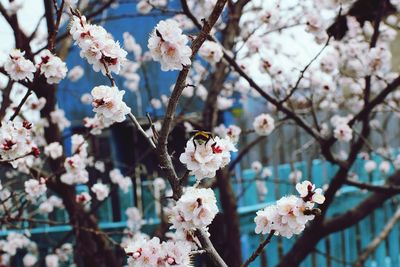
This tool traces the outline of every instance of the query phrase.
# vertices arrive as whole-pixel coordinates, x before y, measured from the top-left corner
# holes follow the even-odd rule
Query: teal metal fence
[[[240,225],[241,225],[243,258],[247,258],[256,248],[261,240],[266,237],[254,233],[255,226],[254,222],[255,212],[285,195],[295,193],[294,183],[288,179],[290,173],[294,170],[302,171],[302,178],[313,181],[319,188],[326,184],[335,172],[335,167],[324,161],[316,160],[310,163],[305,162],[292,164],[286,164],[271,168],[273,175],[264,179],[250,169],[242,172],[241,179],[235,181],[234,185],[239,203]],[[341,232],[335,233],[320,241],[314,251],[305,260],[301,266],[306,267],[322,266],[335,267],[346,267],[352,264],[360,253],[372,240],[375,236],[381,232],[386,223],[394,214],[398,205],[398,198],[393,198],[366,218],[357,224]],[[386,239],[368,259],[364,266],[371,267],[400,267],[400,227],[398,223]],[[112,221],[113,216],[111,198],[104,201],[98,211],[98,215],[101,228],[111,233],[126,228],[126,218],[125,211],[127,207],[138,206],[134,201],[134,192],[130,190],[127,194],[119,190],[118,195],[120,205],[121,221]],[[158,223],[156,203],[152,193],[153,192],[152,183],[148,181],[142,181],[136,190],[140,190],[140,208],[143,212],[146,223],[143,229],[144,232],[151,233],[156,227]],[[291,248],[297,237],[290,239],[279,237],[274,237],[264,253],[250,266],[275,266],[283,255]],[[361,201],[367,197],[369,193],[350,186],[345,186],[340,191],[330,209],[328,216],[335,216],[355,206]],[[49,241],[62,238],[73,229],[67,225],[48,226],[30,225],[32,235],[44,251]],[[356,174],[360,181],[368,181],[377,184],[382,184],[387,175],[381,174],[378,169],[370,174],[365,173],[363,160],[359,158],[352,168],[352,173]],[[263,182],[268,190],[264,200],[260,200],[255,179]],[[60,221],[69,221],[66,213],[58,210],[56,214],[50,214]],[[0,237],[9,234],[8,230],[0,231]],[[379,163],[381,159],[376,156],[375,160]],[[85,187],[79,187],[78,190],[86,190]],[[215,192],[218,198],[218,191]]]

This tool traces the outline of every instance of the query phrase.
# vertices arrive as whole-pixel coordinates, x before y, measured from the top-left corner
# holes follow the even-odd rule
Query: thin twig
[[[400,218],[400,209],[397,209],[397,210],[394,215],[385,226],[378,236],[376,236],[373,240],[365,249],[360,255],[356,261],[353,265],[353,267],[360,267],[364,266],[364,263],[367,259],[378,247],[380,243],[386,239],[390,232],[396,225],[397,222]]]
[[[262,252],[267,244],[270,243],[271,240],[275,232],[276,231],[272,230],[267,237],[258,247],[253,253],[245,262],[242,266],[242,267],[246,267],[256,259]]]

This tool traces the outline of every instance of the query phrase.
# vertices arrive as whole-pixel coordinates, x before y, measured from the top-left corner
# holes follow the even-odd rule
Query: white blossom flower
[[[352,139],[353,135],[353,131],[349,126],[348,124],[340,124],[336,126],[334,130],[334,137],[340,141],[348,142]]]
[[[261,114],[255,118],[253,124],[254,129],[257,134],[263,136],[269,135],[274,130],[275,126],[275,122],[273,118],[268,114]]]
[[[8,59],[7,60],[4,65],[4,69],[10,77],[13,80],[18,81],[22,80],[27,79],[31,81],[33,80],[34,75],[33,75],[36,70],[36,69],[33,63],[29,60],[24,58],[25,52],[21,52],[20,50],[16,49],[12,51],[11,51]]]
[[[216,200],[215,195],[212,189],[203,189],[205,188],[198,189],[193,187],[189,187],[178,201],[172,209],[172,223],[174,228],[179,229],[183,229],[187,230],[197,228],[203,228],[208,226],[213,220],[215,216],[218,212],[218,208],[216,204]]]
[[[325,198],[322,194],[322,189],[315,189],[315,185],[308,181],[304,181],[301,183],[297,183],[296,185],[296,189],[300,195],[305,201],[309,201],[314,202],[318,204],[322,204],[325,200]]]
[[[271,232],[272,230],[276,230],[274,224],[279,221],[279,216],[277,211],[276,206],[270,205],[272,206],[268,206],[265,208],[256,212],[256,216],[254,220],[256,224],[255,233],[258,234],[267,234]]]
[[[289,238],[302,232],[305,228],[306,223],[314,218],[311,211],[315,203],[321,204],[325,201],[325,197],[322,194],[322,188],[315,189],[314,185],[308,181],[305,181],[296,185],[296,190],[300,193],[300,197],[292,195],[283,197],[277,201],[275,205],[270,205],[256,213],[257,215],[254,220],[256,224],[255,232],[258,234],[267,234],[274,230],[275,235],[280,235]]]
[[[377,167],[377,163],[373,160],[369,160],[364,163],[364,168],[367,173],[370,173],[374,171]]]
[[[148,0],[142,0],[138,1],[138,2],[136,6],[137,11],[141,14],[148,14],[153,8],[151,4],[150,4]]]
[[[150,51],[152,57],[154,61],[159,61],[161,65],[161,69],[164,71],[175,70],[182,70],[183,66],[192,64],[190,58],[192,53],[191,49],[188,45],[187,47],[188,37],[182,34],[182,31],[176,21],[169,19],[170,20],[161,21],[157,24],[150,37],[148,41],[148,47]]]
[[[78,154],[76,154],[72,156],[65,159],[64,165],[66,172],[67,173],[62,174],[60,178],[62,182],[70,185],[75,184],[86,183],[89,179],[89,175],[86,169],[85,170],[86,166],[85,158],[82,158],[82,156]]]
[[[58,142],[55,142],[51,143],[44,148],[44,153],[47,157],[48,156],[53,159],[56,159],[62,156],[63,152],[63,147]]]
[[[386,161],[382,161],[379,166],[380,173],[381,171],[384,174],[388,174],[390,172],[391,166],[390,162]]]
[[[215,139],[202,144],[200,144],[195,140],[193,138],[188,141],[184,153],[182,153],[180,157],[180,161],[186,165],[187,169],[191,171],[191,174],[195,175],[198,180],[209,177],[210,178],[214,177],[217,170],[227,165],[230,161],[231,156],[230,153],[232,151],[237,151],[231,141],[227,139],[220,139],[219,137],[215,137]]]
[[[126,32],[123,33],[124,44],[124,48],[129,52],[130,52],[134,53],[136,60],[140,59],[140,58],[142,54],[142,50],[141,46],[137,43],[135,39],[130,33]]]
[[[128,256],[128,265],[131,267],[141,267],[164,266],[190,266],[190,258],[189,254],[192,247],[190,242],[180,240],[174,241],[168,241],[160,243],[159,238],[155,237],[149,240],[141,235],[135,235],[136,238],[131,241],[125,249],[125,251]]]
[[[130,230],[134,232],[139,232],[141,228],[144,223],[144,221],[142,217],[142,215],[138,208],[134,207],[129,207],[125,212],[128,218],[127,223],[127,225]]]
[[[74,67],[69,71],[67,76],[70,81],[75,82],[82,78],[82,77],[84,74],[84,69],[80,66],[78,65]]]
[[[220,61],[221,60],[223,56],[223,52],[221,47],[218,43],[206,40],[200,48],[199,51],[199,55],[207,61],[212,64],[214,64]]]
[[[45,262],[47,267],[58,267],[59,265],[59,257],[55,254],[50,254],[45,257]]]
[[[241,128],[235,125],[229,125],[228,127],[224,127],[226,126],[222,124],[214,128],[214,131],[215,133],[223,138],[229,138],[233,144],[236,144],[239,140],[239,139],[241,132]]]
[[[95,169],[102,173],[106,172],[105,171],[105,163],[102,161],[96,161],[94,165]]]
[[[83,104],[91,104],[93,100],[93,99],[90,93],[86,93],[82,94],[82,95],[80,99]]]
[[[30,179],[24,183],[25,191],[28,195],[29,195],[30,199],[34,200],[38,198],[45,193],[47,189],[46,184],[46,182],[44,178],[39,179],[41,180],[31,179]]]
[[[4,123],[0,128],[0,156],[2,160],[13,160],[24,156],[36,151],[37,149],[35,145],[32,140],[31,133],[32,125],[27,122],[15,122],[9,121]]]
[[[48,50],[45,50],[40,53],[41,60],[38,64],[37,67],[40,71],[40,73],[46,77],[47,83],[51,84],[58,83],[63,79],[65,78],[67,72],[67,68],[65,62],[64,62],[58,57],[54,55]]]
[[[57,125],[60,130],[62,131],[66,128],[70,127],[71,123],[65,116],[65,114],[64,110],[60,109],[53,110],[55,111],[50,112],[50,116],[51,120],[52,123]]]
[[[23,258],[23,263],[25,267],[32,267],[37,263],[38,259],[36,256],[30,253],[26,254]]]
[[[76,44],[81,48],[80,55],[81,57],[86,59],[96,72],[101,71],[105,76],[109,72],[119,73],[122,65],[126,59],[127,52],[121,48],[119,43],[114,41],[111,35],[103,27],[89,24],[84,16],[79,17],[73,16],[70,28],[70,33]]]
[[[102,201],[107,198],[110,192],[108,185],[106,185],[100,182],[98,182],[91,187],[91,191],[96,194],[96,196],[97,200]]]
[[[263,169],[261,175],[261,177],[266,178],[270,177],[272,176],[272,172],[270,168],[266,167],[264,168]]]
[[[251,164],[251,168],[254,172],[259,173],[262,169],[263,167],[261,162],[257,161],[253,161]]]
[[[109,126],[116,122],[121,122],[125,120],[125,116],[130,113],[130,109],[123,100],[123,96],[125,93],[125,91],[121,91],[116,87],[111,87],[102,85],[93,88],[91,92],[93,99],[92,105],[94,106],[93,110],[105,126]]]
[[[99,135],[106,126],[104,123],[104,120],[102,119],[96,114],[93,118],[85,117],[83,120],[85,128],[86,127],[90,129],[90,133],[94,135]]]

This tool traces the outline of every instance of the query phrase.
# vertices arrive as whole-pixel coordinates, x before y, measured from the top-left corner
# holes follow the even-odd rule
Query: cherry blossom
[[[70,127],[71,123],[65,116],[65,114],[64,110],[60,109],[56,109],[50,113],[51,122],[57,125],[61,131],[68,127]]]
[[[128,218],[127,222],[127,226],[131,231],[136,232],[140,231],[141,228],[144,223],[144,221],[142,217],[142,215],[138,208],[134,207],[129,207],[125,212]]]
[[[85,168],[86,168],[86,166],[85,159],[80,156],[81,155],[76,154],[74,155],[66,158],[64,164],[64,168],[65,166],[66,173],[62,174],[60,178],[62,182],[70,185],[75,184],[86,183],[89,179],[89,174]]]
[[[112,169],[109,174],[111,182],[118,185],[123,192],[126,193],[129,191],[129,187],[133,186],[132,185],[132,181],[131,178],[127,176],[125,177],[122,175],[119,169]]]
[[[275,205],[270,205],[261,210],[257,211],[257,215],[254,220],[256,224],[255,232],[258,234],[267,234],[274,230],[275,235],[280,235],[289,238],[302,232],[305,228],[307,222],[314,219],[314,215],[310,211],[312,210],[315,203],[321,204],[325,201],[325,197],[322,194],[322,188],[315,189],[315,185],[314,185],[308,181],[305,181],[296,185],[296,190],[300,193],[300,197],[292,195],[283,197],[277,201]]]
[[[47,189],[46,184],[46,182],[44,178],[39,179],[41,180],[31,179],[30,179],[24,183],[25,191],[28,195],[29,195],[30,199],[34,200],[38,198],[45,193]]]
[[[45,262],[47,267],[58,267],[59,265],[59,257],[55,254],[50,254],[45,257]]]
[[[91,187],[91,191],[95,194],[98,201],[102,201],[107,198],[110,192],[108,185],[106,185],[100,182],[98,182]]]
[[[369,160],[365,162],[364,164],[364,168],[368,174],[369,173],[370,173],[374,171],[377,167],[377,163],[373,160]]]
[[[251,168],[254,172],[258,174],[262,169],[263,167],[261,162],[257,161],[253,161],[251,164]]]
[[[334,130],[334,137],[338,139],[339,141],[348,142],[352,139],[353,135],[353,130],[347,125],[349,124],[339,124]]]
[[[60,143],[56,142],[52,142],[54,143],[51,143],[44,148],[44,153],[47,157],[48,156],[53,159],[56,159],[62,156],[63,152],[63,148]]]
[[[25,156],[35,151],[37,148],[32,140],[31,133],[32,125],[27,122],[13,122],[9,121],[0,126],[0,155],[2,160],[13,160],[19,157]]]
[[[124,43],[124,47],[128,52],[132,52],[135,56],[136,60],[140,59],[140,58],[142,54],[142,50],[141,46],[137,43],[135,39],[130,33],[126,32],[124,32],[123,35]]]
[[[37,263],[38,259],[36,256],[30,253],[26,254],[23,258],[23,263],[25,267],[32,267]]]
[[[265,136],[271,134],[275,127],[275,122],[273,118],[268,114],[260,114],[255,118],[253,122],[253,126],[255,131],[258,135]]]
[[[38,64],[37,67],[40,71],[40,73],[46,77],[47,83],[51,84],[58,83],[63,79],[65,78],[67,72],[67,68],[65,63],[58,57],[54,55],[48,50],[45,50],[40,54],[41,60]]]
[[[237,151],[233,144],[230,140],[226,139],[222,139],[216,136],[215,139],[202,144],[198,144],[197,140],[190,139],[186,145],[185,152],[180,155],[180,161],[185,164],[188,170],[190,170],[191,174],[195,175],[197,180],[200,180],[204,178],[210,178],[214,177],[217,170],[224,167],[230,162],[231,156],[230,152],[234,152]]]
[[[128,262],[129,266],[136,267],[142,266],[146,267],[155,266],[190,266],[190,258],[189,253],[191,252],[191,248],[190,244],[186,241],[172,241],[160,242],[159,238],[155,237],[149,240],[143,237],[140,237],[128,245],[125,250],[128,256]]]
[[[179,229],[188,230],[196,228],[204,228],[208,226],[213,220],[215,216],[218,212],[218,208],[216,204],[216,200],[215,195],[212,189],[197,189],[193,187],[189,187],[178,201],[172,209],[172,216],[171,221],[175,229]]]
[[[190,58],[192,53],[191,48],[187,45],[188,41],[188,37],[182,34],[182,31],[176,21],[169,19],[170,20],[160,21],[153,31],[148,41],[148,47],[150,51],[152,57],[154,61],[159,61],[161,65],[161,69],[164,71],[175,70],[182,70],[183,66],[192,64]]]
[[[12,51],[11,50],[9,57],[5,63],[4,68],[7,73],[10,77],[12,79],[16,81],[27,79],[32,82],[34,75],[34,71],[35,73],[36,69],[33,63],[29,60],[24,58],[25,52],[21,52],[20,50],[16,49]]]
[[[97,117],[101,120],[103,125],[108,126],[112,125],[115,122],[121,122],[125,120],[125,116],[130,113],[130,109],[124,102],[122,98],[126,91],[121,91],[115,86],[111,87],[102,85],[93,88],[91,92],[93,99],[92,103],[93,107],[93,111],[96,112]]]
[[[390,162],[386,161],[382,161],[379,165],[379,169],[382,173],[387,174],[388,174],[391,168],[391,166]]]
[[[322,194],[322,189],[315,189],[315,185],[308,181],[304,181],[301,183],[296,184],[296,189],[300,195],[305,201],[309,201],[314,202],[318,204],[322,204],[325,200],[325,198]]]
[[[207,61],[212,64],[218,63],[221,60],[223,56],[223,52],[221,46],[215,42],[209,41],[205,41],[199,50],[199,55]]]
[[[67,76],[70,81],[75,82],[82,78],[82,77],[84,74],[84,69],[80,66],[78,65],[74,67],[69,71]]]
[[[76,44],[81,48],[80,55],[81,57],[86,59],[96,72],[100,71],[105,75],[109,72],[119,73],[122,65],[125,61],[127,53],[124,49],[121,48],[119,43],[114,41],[111,35],[101,26],[89,24],[84,16],[79,17],[77,16],[73,16],[70,29],[70,33]]]

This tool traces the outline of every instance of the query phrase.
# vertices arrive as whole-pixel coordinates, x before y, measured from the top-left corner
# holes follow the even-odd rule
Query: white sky
[[[39,0],[14,0],[18,3],[23,3],[22,9],[18,11],[17,15],[18,17],[21,29],[23,29],[29,34],[33,31],[37,24],[40,18],[44,13],[43,1]],[[14,48],[14,40],[13,33],[11,28],[2,16],[0,16],[0,40],[1,38],[0,47],[0,62],[3,62],[5,58],[11,49]],[[9,0],[0,0],[0,1],[7,9],[9,5]]]

